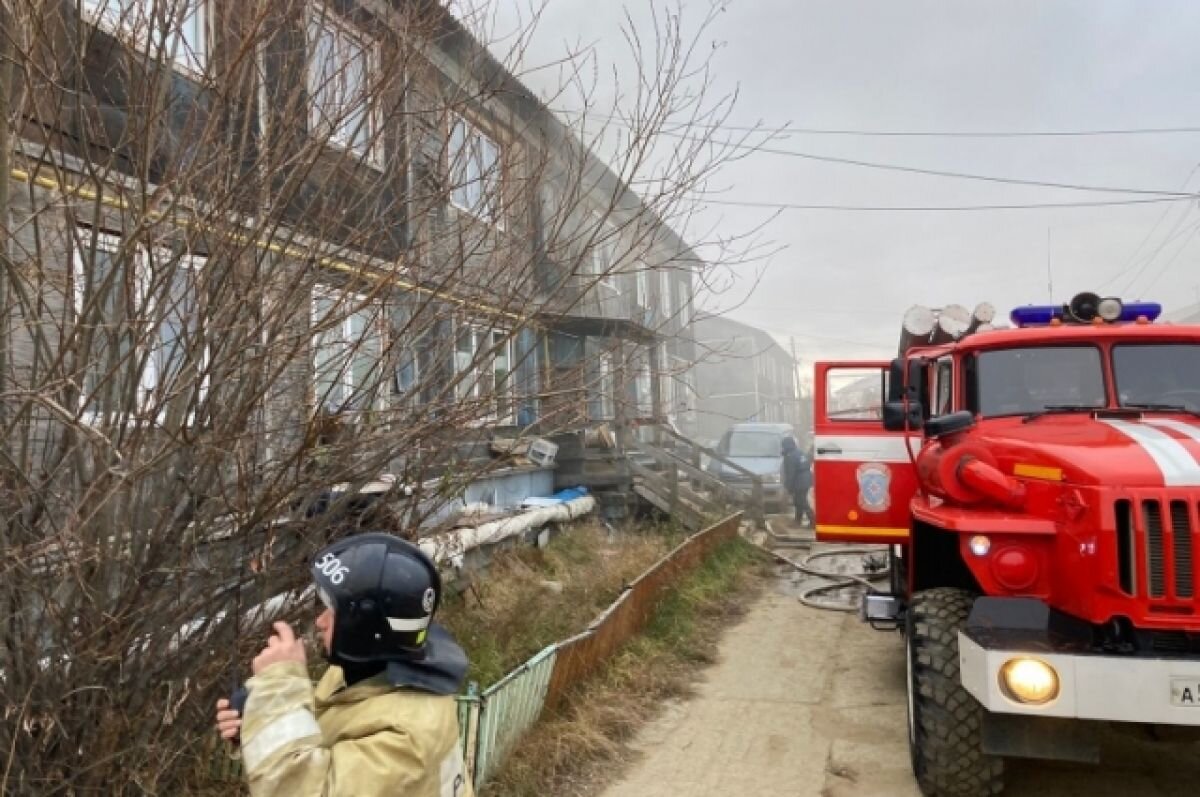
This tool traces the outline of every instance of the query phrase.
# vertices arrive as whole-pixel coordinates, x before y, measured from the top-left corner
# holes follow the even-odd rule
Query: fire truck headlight
[[[1031,705],[1042,705],[1057,698],[1060,688],[1058,674],[1052,666],[1038,659],[1021,657],[1008,660],[1000,669],[1000,685],[1007,696],[1020,703]]]
[[[982,557],[987,556],[991,548],[991,539],[985,535],[975,535],[969,539],[968,545],[971,551],[975,556]]]

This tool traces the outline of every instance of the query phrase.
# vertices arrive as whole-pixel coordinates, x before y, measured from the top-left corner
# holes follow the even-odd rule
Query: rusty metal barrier
[[[662,593],[705,558],[714,547],[736,536],[742,513],[737,513],[690,537],[662,558],[625,589],[621,594],[584,632],[559,644],[555,666],[546,692],[545,705],[556,708],[568,690],[593,674],[622,646],[645,627],[660,599]]]

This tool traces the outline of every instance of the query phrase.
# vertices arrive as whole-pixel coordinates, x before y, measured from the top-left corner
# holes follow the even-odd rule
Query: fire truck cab
[[[1200,581],[1194,556],[1200,544],[1200,327],[1154,324],[1161,307],[1082,294],[1068,304],[1017,308],[1011,316],[1015,328],[978,333],[944,345],[913,347],[891,362],[820,362],[815,369],[815,469],[817,536],[820,541],[887,543],[892,564],[890,590],[865,596],[861,616],[878,627],[900,627],[906,640],[909,739],[914,771],[925,795],[989,795],[1001,791],[1006,756],[1098,761],[1098,723],[1139,723],[1200,729]]]

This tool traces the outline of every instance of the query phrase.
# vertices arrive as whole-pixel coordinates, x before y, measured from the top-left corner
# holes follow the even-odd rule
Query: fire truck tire
[[[1003,788],[1003,759],[982,752],[983,707],[960,685],[959,670],[958,631],[966,622],[975,596],[966,591],[950,588],[937,588],[916,593],[908,605],[906,620],[906,653],[908,676],[908,733],[913,769],[923,794],[932,797],[970,797],[999,794]]]

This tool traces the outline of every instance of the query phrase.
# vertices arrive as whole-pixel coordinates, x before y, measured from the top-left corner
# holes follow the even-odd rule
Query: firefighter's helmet
[[[425,658],[430,625],[441,599],[441,581],[434,563],[415,545],[387,533],[365,533],[334,542],[315,554],[310,571],[322,602],[334,611],[334,626],[329,660],[339,665],[397,661],[419,661]]]

